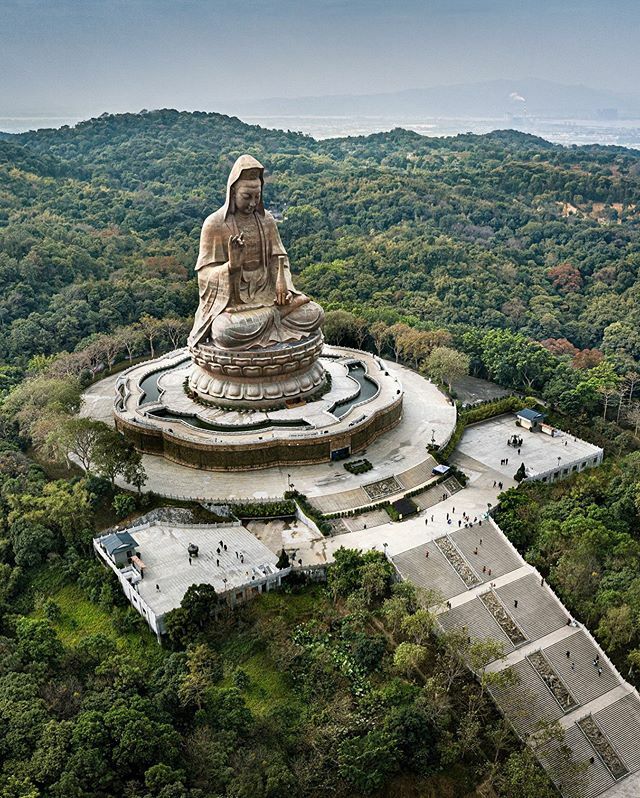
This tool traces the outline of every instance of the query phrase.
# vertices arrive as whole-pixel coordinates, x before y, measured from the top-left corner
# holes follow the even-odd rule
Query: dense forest
[[[298,286],[326,306],[328,340],[364,347],[424,371],[455,394],[454,377],[470,371],[543,402],[553,421],[605,447],[606,466],[553,486],[525,485],[502,496],[498,520],[512,540],[549,579],[572,612],[587,623],[629,678],[637,682],[640,665],[640,489],[638,392],[640,385],[640,152],[602,146],[563,148],[514,131],[433,140],[402,130],[372,136],[318,141],[293,132],[269,131],[218,114],[158,112],[101,117],[70,128],[0,136],[0,770],[0,798],[192,798],[345,795],[548,798],[553,792],[529,751],[523,751],[485,697],[487,684],[469,679],[464,663],[493,659],[498,652],[455,635],[435,636],[433,617],[408,585],[392,585],[386,560],[343,550],[329,571],[327,586],[295,585],[253,603],[236,616],[213,619],[214,597],[192,590],[172,620],[170,645],[160,649],[90,552],[94,532],[158,504],[159,498],[115,489],[118,474],[141,489],[146,479],[139,456],[105,424],[75,418],[82,388],[104,371],[182,344],[198,301],[193,269],[202,219],[222,204],[227,174],[237,155],[249,151],[267,166],[265,204],[277,215]],[[67,461],[71,451],[90,474],[84,475]]]
[[[68,128],[25,133],[0,142],[0,283],[2,287],[0,352],[15,363],[36,354],[73,348],[86,335],[137,321],[144,312],[153,316],[190,315],[195,304],[194,263],[202,218],[222,204],[227,173],[238,154],[248,150],[267,166],[266,205],[285,216],[280,229],[301,288],[332,309],[341,307],[368,318],[452,328],[466,326],[517,331],[534,340],[563,339],[578,350],[600,348],[640,357],[639,240],[640,152],[603,146],[565,148],[513,131],[432,140],[403,130],[364,137],[317,141],[303,135],[266,130],[215,114],[162,111],[139,115],[106,116]]]

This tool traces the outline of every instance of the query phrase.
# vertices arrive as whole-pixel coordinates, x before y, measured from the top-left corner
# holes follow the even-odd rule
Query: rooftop
[[[276,571],[277,556],[246,529],[241,526],[175,525],[154,523],[145,528],[136,528],[135,534],[141,559],[145,566],[143,579],[137,585],[140,595],[155,614],[159,616],[179,606],[186,591],[193,584],[211,584],[219,593],[248,584]],[[188,547],[191,542],[199,547],[199,556],[189,560]],[[227,546],[227,550],[220,546],[220,541]]]
[[[517,416],[531,421],[540,421],[544,418],[544,414],[535,410],[525,408],[517,412]]]
[[[601,449],[585,441],[559,430],[554,437],[541,432],[532,432],[516,426],[516,416],[509,414],[490,419],[467,428],[459,446],[458,451],[489,467],[492,471],[511,478],[523,461],[529,475],[535,475],[554,469],[563,469],[570,465],[595,457],[601,453]],[[507,441],[515,434],[522,438],[523,442],[518,455],[518,449],[507,445]],[[503,459],[508,459],[506,465]]]
[[[126,531],[120,531],[118,532],[113,532],[102,539],[101,542],[107,552],[110,556],[122,549],[136,548],[137,544],[136,540]]]

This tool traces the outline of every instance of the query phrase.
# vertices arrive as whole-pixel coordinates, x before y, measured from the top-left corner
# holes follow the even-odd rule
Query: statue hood
[[[232,168],[227,181],[226,201],[223,210],[224,218],[235,211],[234,202],[231,189],[241,177],[244,170],[259,170],[259,178],[263,189],[264,183],[264,168],[262,164],[252,156],[247,154],[242,154],[235,162]],[[263,202],[262,189],[260,199],[255,212],[264,217],[265,211]]]

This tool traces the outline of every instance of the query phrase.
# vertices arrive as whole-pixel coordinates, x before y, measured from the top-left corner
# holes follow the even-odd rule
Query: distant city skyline
[[[392,4],[382,0],[318,0],[311,4],[289,0],[248,0],[242,4],[205,0],[0,0],[0,114],[94,114],[165,107],[212,110],[236,100],[333,94],[375,93],[475,81],[530,76],[624,93],[637,93],[640,59],[636,38],[640,25],[640,4],[626,0],[613,0],[606,4],[592,0],[423,0],[401,0]]]

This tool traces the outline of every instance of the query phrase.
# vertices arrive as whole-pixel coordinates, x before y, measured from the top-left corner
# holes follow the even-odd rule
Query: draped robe
[[[189,339],[190,347],[209,341],[222,348],[246,348],[268,346],[280,342],[300,340],[319,328],[323,320],[323,309],[295,289],[292,282],[287,254],[272,215],[263,208],[262,197],[254,214],[244,216],[235,212],[232,188],[246,169],[263,169],[257,160],[245,155],[237,160],[229,176],[226,204],[207,218],[202,227],[199,255],[195,268],[198,273],[199,305]],[[233,274],[229,270],[228,239],[238,234],[247,230],[244,258],[247,268]],[[291,294],[290,304],[276,305],[276,282],[280,257],[283,261],[286,288]]]

